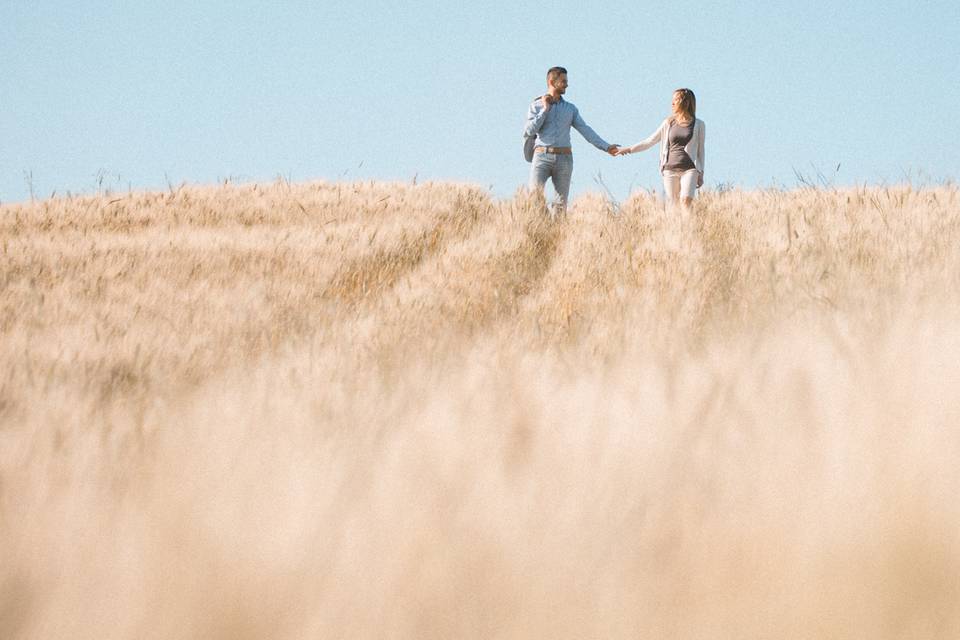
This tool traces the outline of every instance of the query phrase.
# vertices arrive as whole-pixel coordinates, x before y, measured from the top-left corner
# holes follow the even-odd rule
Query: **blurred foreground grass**
[[[955,186],[705,193],[687,220],[643,194],[625,202],[616,217],[598,196],[583,196],[565,219],[550,222],[536,197],[495,201],[471,185],[275,183],[44,201],[0,208],[0,638],[395,637],[960,638],[960,324],[960,197]]]

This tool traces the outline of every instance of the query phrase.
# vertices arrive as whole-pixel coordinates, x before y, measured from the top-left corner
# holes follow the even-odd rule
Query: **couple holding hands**
[[[568,87],[567,72],[563,67],[552,67],[547,74],[548,93],[535,100],[529,107],[524,133],[524,156],[531,164],[530,189],[542,190],[548,178],[552,179],[557,196],[557,210],[564,211],[568,199],[573,166],[569,128],[574,128],[590,143],[611,155],[624,155],[645,150],[660,143],[659,165],[668,202],[690,206],[697,188],[703,185],[705,123],[695,117],[696,101],[694,93],[688,89],[678,89],[673,93],[672,112],[648,138],[631,147],[608,144],[586,124],[573,104],[564,100],[563,95]]]

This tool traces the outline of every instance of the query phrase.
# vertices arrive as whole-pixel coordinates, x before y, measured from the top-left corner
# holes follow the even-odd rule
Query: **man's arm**
[[[545,122],[546,116],[549,110],[549,104],[545,104],[544,99],[540,99],[533,102],[529,107],[523,137],[535,137],[542,127]]]
[[[615,156],[618,145],[612,145],[603,140],[592,128],[588,126],[582,118],[577,109],[573,120],[572,125],[586,140],[599,149]]]

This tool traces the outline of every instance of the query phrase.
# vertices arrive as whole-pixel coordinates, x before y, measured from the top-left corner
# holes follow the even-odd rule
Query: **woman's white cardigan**
[[[660,155],[659,168],[662,173],[667,160],[669,145],[669,129],[672,118],[668,116],[653,134],[636,145],[623,150],[627,153],[633,153],[645,150],[660,142]],[[702,177],[704,170],[704,148],[705,126],[703,120],[695,119],[693,132],[690,140],[684,148],[688,156],[693,160],[695,167]]]

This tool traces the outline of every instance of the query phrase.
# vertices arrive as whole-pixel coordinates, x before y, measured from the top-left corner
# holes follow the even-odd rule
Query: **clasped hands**
[[[624,148],[616,144],[611,144],[606,151],[610,156],[623,156],[631,153],[630,148]],[[698,171],[697,182],[697,188],[703,187],[703,173]]]

